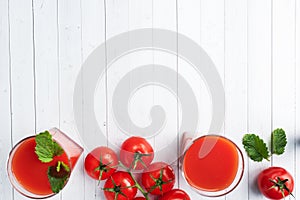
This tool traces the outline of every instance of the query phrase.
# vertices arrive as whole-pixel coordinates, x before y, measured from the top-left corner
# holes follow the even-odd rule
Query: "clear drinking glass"
[[[42,199],[50,197],[56,194],[51,191],[50,184],[48,180],[47,173],[48,167],[53,165],[56,161],[55,159],[49,163],[41,163],[36,155],[34,151],[35,143],[35,135],[23,139],[14,146],[9,155],[7,166],[7,172],[11,183],[16,190],[23,195],[30,198],[37,199]],[[53,140],[57,142],[63,149],[64,151],[63,155],[57,157],[65,161],[70,168],[71,174],[79,158],[83,151],[83,148],[75,142],[64,133],[57,128],[53,128],[49,130],[49,131],[52,136]]]
[[[182,153],[181,166],[182,174],[188,185],[200,194],[204,196],[215,197],[227,194],[235,189],[240,182],[242,178],[244,170],[244,160],[242,152],[236,144],[224,136],[218,135],[205,135],[198,137],[199,136],[193,137],[197,134],[188,133],[184,133],[182,140]]]

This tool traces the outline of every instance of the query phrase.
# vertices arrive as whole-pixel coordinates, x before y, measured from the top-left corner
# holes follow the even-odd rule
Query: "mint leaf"
[[[261,161],[264,159],[269,160],[269,152],[265,142],[256,135],[254,134],[245,134],[243,138],[243,142],[244,148],[246,151],[249,157],[254,161],[260,162]]]
[[[70,169],[68,166],[68,165],[61,161],[57,161],[59,162],[54,166],[50,166],[47,173],[49,182],[50,182],[51,188],[51,189],[54,193],[58,193],[64,186],[70,175]]]
[[[271,150],[272,154],[275,154],[280,155],[284,153],[286,144],[287,144],[287,138],[284,130],[280,128],[279,129],[275,129],[272,133],[271,138],[272,139],[271,146],[272,147]]]
[[[60,155],[63,153],[63,149],[62,148],[59,144],[52,140],[52,135],[47,131],[40,133],[35,137],[36,144],[35,151],[36,155],[37,153],[38,158],[40,161],[45,163],[50,162],[52,161],[54,156]]]
[[[54,141],[53,144],[53,154],[54,156],[63,154],[64,150],[62,148],[58,143]]]

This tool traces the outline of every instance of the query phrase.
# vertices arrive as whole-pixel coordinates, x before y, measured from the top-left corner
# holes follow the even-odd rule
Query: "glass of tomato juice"
[[[35,139],[35,135],[27,137],[18,142],[13,148],[10,153],[7,164],[7,170],[9,177],[11,183],[16,190],[23,195],[30,198],[37,199],[44,199],[52,196],[56,194],[52,190],[47,175],[48,167],[53,166],[59,161],[63,161],[66,165],[67,164],[71,172],[74,168],[78,159],[83,152],[83,148],[75,142],[64,133],[57,128],[53,128],[48,131],[52,135],[52,139],[59,144],[62,148],[64,150],[62,154],[58,156],[54,156],[52,161],[47,163],[42,163],[38,158],[35,152],[35,148],[36,144]],[[69,177],[68,177],[65,183],[66,184]]]
[[[181,166],[183,177],[190,186],[200,194],[204,196],[215,197],[227,194],[236,188],[242,178],[244,170],[244,160],[242,152],[236,144],[224,136],[216,135],[206,135],[194,138],[191,133],[183,133],[182,148],[183,155],[181,161]]]

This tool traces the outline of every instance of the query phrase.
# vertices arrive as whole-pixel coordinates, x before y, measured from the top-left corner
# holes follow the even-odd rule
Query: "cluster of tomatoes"
[[[171,166],[163,162],[152,162],[154,157],[154,152],[152,147],[145,138],[137,137],[130,137],[122,143],[119,154],[119,159],[115,151],[107,147],[98,147],[93,150],[86,156],[84,166],[85,164],[85,170],[89,176],[96,180],[106,180],[102,189],[107,200],[149,200],[150,196],[162,200],[191,200],[187,193],[180,189],[173,189],[175,182],[175,173]],[[143,197],[136,197],[138,190],[139,190]]]

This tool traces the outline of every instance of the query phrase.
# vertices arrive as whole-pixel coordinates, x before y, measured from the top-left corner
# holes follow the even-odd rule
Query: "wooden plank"
[[[57,1],[34,1],[33,7],[34,15],[34,27],[33,31],[34,35],[35,63],[36,99],[36,131],[37,133],[42,131],[51,129],[53,127],[59,127],[59,90],[58,86],[59,82],[58,59],[58,49],[57,26]],[[60,199],[61,194],[49,198],[57,200]]]
[[[129,86],[129,91],[127,92],[132,92],[132,95],[128,103],[128,110],[132,123],[128,123],[129,132],[128,134],[132,136],[142,136],[140,132],[135,132],[134,127],[133,129],[134,124],[141,129],[151,124],[150,110],[154,105],[154,84],[143,87],[144,86],[138,86],[140,87],[137,91],[134,84],[140,82],[144,82],[144,80],[148,78],[138,74],[132,74],[132,70],[133,71],[140,67],[144,65],[153,64],[154,50],[143,50],[139,51],[135,51],[130,54],[125,56],[129,61],[128,66],[126,66],[126,75],[130,76],[127,83]],[[153,0],[138,1],[140,0],[133,0],[128,2],[128,27],[129,31],[145,28],[153,28]],[[155,142],[154,137],[152,137],[155,133],[147,133],[145,136],[152,145],[153,146]],[[129,48],[135,42],[134,38],[129,38],[128,45],[129,43]],[[154,80],[152,75],[148,74],[153,80]]]
[[[211,101],[209,91],[205,82],[205,79],[199,70],[196,69],[202,66],[190,66],[192,65],[179,57],[178,66],[178,74],[184,77],[184,81],[186,81],[193,91],[194,97],[197,103],[197,107],[196,110],[198,110],[197,117],[197,130],[184,130],[187,131],[195,131],[200,133],[200,135],[207,134],[209,131],[209,127],[212,115],[211,110]],[[202,40],[202,33],[208,32],[212,30],[202,28],[205,21],[201,18],[204,17],[207,21],[208,16],[204,12],[202,5],[203,1],[178,1],[178,29],[179,33],[184,35],[198,44],[199,46],[206,42],[207,38]],[[180,172],[179,181],[179,186],[190,195],[191,199],[199,199],[200,195],[188,185],[181,173]],[[179,87],[184,84],[182,81],[178,80],[178,85]],[[179,51],[182,45],[179,41],[178,46]],[[201,195],[201,199],[209,199],[209,197],[202,197]],[[179,94],[184,92],[179,89],[178,92]],[[223,198],[216,198],[219,199],[225,199]],[[193,98],[192,96],[187,98]]]
[[[125,56],[129,61],[128,65],[126,67],[126,75],[130,76],[127,83],[129,86],[129,92],[133,92],[128,102],[128,112],[131,120],[128,124],[129,131],[127,137],[132,136],[140,136],[145,137],[152,146],[155,152],[158,148],[155,145],[155,133],[151,132],[146,133],[145,135],[138,131],[150,125],[152,121],[150,114],[153,107],[156,95],[155,90],[155,82],[153,74],[148,74],[144,76],[138,73],[131,73],[134,71],[145,65],[153,64],[155,50],[142,50],[138,51],[135,51]],[[144,1],[134,0],[128,2],[128,27],[129,31],[133,31],[138,29],[149,28],[153,28],[153,0],[146,0]],[[151,81],[152,79],[153,84],[141,86],[142,84],[138,85],[139,89],[135,88],[137,83],[145,83],[145,81],[149,76]],[[135,43],[134,38],[129,38],[128,44],[130,48],[130,46]],[[142,196],[141,192],[138,196]],[[153,72],[155,67],[152,67]],[[139,129],[133,128],[135,127]]]
[[[116,55],[114,51],[118,49],[110,49],[113,48],[118,48],[116,47],[112,47],[108,44],[105,43],[104,55],[106,60],[103,64],[103,70],[100,72],[103,73],[99,77],[98,83],[95,95],[95,101],[100,103],[96,106],[99,107],[104,101],[105,105],[105,108],[97,109],[98,118],[98,122],[100,126],[103,124],[102,128],[102,132],[106,135],[106,141],[101,141],[102,145],[107,145],[117,151],[121,141],[123,141],[119,136],[121,135],[120,131],[116,123],[115,123],[111,105],[115,84],[118,83],[119,78],[119,71],[124,72],[114,64],[113,64],[108,71],[107,61],[108,57],[114,58]],[[123,32],[128,31],[128,5],[128,1],[104,1],[104,15],[105,15],[103,27],[104,35],[104,41],[110,40],[112,37],[117,35]],[[97,198],[104,199],[103,191],[99,190],[96,192]],[[127,66],[128,60],[127,60],[120,66]],[[103,187],[104,183],[103,181],[100,185],[100,187]],[[101,114],[100,109],[104,112]],[[122,68],[126,70],[126,67]]]
[[[73,114],[73,92],[76,78],[81,67],[82,60],[81,45],[81,1],[77,0],[75,1],[72,0],[68,1],[58,1],[58,30],[59,52],[59,74],[60,102],[59,100],[60,108],[60,119],[59,128],[77,142],[79,141]],[[73,171],[69,181],[62,192],[62,199],[84,199],[84,182],[82,179],[84,171],[83,168],[83,156],[81,156],[74,171]]]
[[[13,130],[13,143],[16,143],[25,136],[35,133],[34,126],[35,128],[34,105],[34,88],[33,53],[32,19],[31,6],[31,1],[22,1],[21,5],[15,1],[10,1],[10,8],[9,12],[10,18],[10,34],[11,54],[12,86],[13,122],[12,126]],[[24,34],[20,34],[21,31]]]
[[[225,1],[212,0],[202,0],[200,4],[200,23],[196,23],[200,25],[200,45],[212,60],[224,86],[225,73],[224,75],[225,59],[225,54],[224,50],[225,40],[225,26],[224,22],[225,18],[224,11],[225,13]],[[209,97],[204,101],[200,102],[200,125],[204,123],[208,125],[204,130],[200,129],[200,132],[211,134],[217,134],[224,135],[224,127],[221,128],[218,133],[209,132],[209,126],[212,118],[212,100],[209,93],[205,95]],[[209,88],[205,85],[201,87],[207,90],[201,90],[201,98],[204,99],[205,93]],[[217,199],[224,199],[224,197],[217,197]],[[205,120],[209,119],[209,121]]]
[[[295,31],[295,35],[296,39],[295,44],[296,45],[295,50],[295,56],[296,60],[295,64],[296,70],[296,110],[295,129],[295,137],[297,138],[299,134],[300,130],[300,3],[297,1],[295,1],[295,25],[296,23]],[[293,192],[295,196],[299,197],[300,195],[300,190],[298,189],[300,184],[300,171],[297,165],[297,164],[294,165],[296,176],[294,177],[295,179],[295,186],[296,184],[295,192]],[[300,154],[298,153],[300,149],[299,140],[300,139],[296,139],[295,143],[296,147],[294,151],[295,151],[296,157],[296,163],[297,163],[299,163],[300,159]]]
[[[226,101],[225,118],[224,128],[225,132],[225,136],[229,138],[241,148],[242,148],[241,142],[243,134],[247,132],[247,59],[247,1],[235,0],[237,1],[225,1],[225,73],[225,81],[224,79]],[[238,199],[242,194],[244,199],[248,199],[248,183],[247,176],[244,176],[238,186],[233,192],[226,195],[226,199]],[[245,169],[247,172],[247,163],[245,163]]]
[[[33,31],[32,33],[33,28],[32,7],[31,1],[27,1],[10,1],[9,4],[10,30],[11,64],[11,93],[12,97],[11,101],[12,105],[12,140],[14,145],[24,137],[35,134],[35,109],[34,64]],[[20,194],[14,191],[14,199],[18,200],[25,198]]]
[[[9,30],[9,12],[8,1],[1,1],[0,4],[0,66],[0,111],[0,118],[2,130],[2,134],[0,140],[0,167],[1,165],[0,174],[0,186],[1,184],[0,193],[0,199],[6,199],[10,200],[14,198],[13,197],[12,188],[7,176],[6,165],[7,159],[9,152],[12,147],[11,138],[11,109],[10,111],[11,106],[10,97],[11,93],[10,82],[10,63]]]
[[[272,156],[272,166],[280,166],[284,168],[294,176],[295,174],[296,156],[294,150],[297,143],[295,132],[295,83],[295,41],[295,5],[294,1],[273,1],[273,8],[272,22],[273,26],[273,50],[272,48],[273,55],[272,59],[273,65],[272,82],[273,118],[272,122],[273,124],[272,129],[278,128],[282,128],[286,131],[288,143],[285,152],[284,156]]]
[[[198,122],[198,126],[196,131],[204,134],[209,132],[209,128],[212,114],[211,111],[211,101],[209,91],[205,82],[205,78],[203,78],[201,72],[197,72],[197,69],[196,69],[188,63],[182,59],[179,59],[178,73],[184,76],[186,81],[189,83],[197,100],[198,104],[199,113],[197,121]],[[202,33],[208,29],[203,28],[204,21],[201,17],[206,17],[202,11],[202,1],[189,1],[179,1],[178,8],[178,25],[179,33],[184,35],[195,42],[200,46],[201,44],[206,42],[208,40],[202,38]],[[193,25],[187,22],[193,21]],[[178,48],[181,49],[180,42]],[[203,47],[205,52],[206,49]],[[177,84],[181,84],[180,82]]]
[[[176,175],[175,188],[180,186],[179,178],[180,172],[178,168],[179,163],[174,159],[178,157],[179,149],[178,145],[180,133],[179,134],[181,117],[179,111],[181,108],[179,104],[178,91],[178,65],[177,52],[175,50],[177,46],[177,41],[175,35],[178,31],[178,14],[179,12],[178,1],[167,0],[165,1],[153,0],[153,20],[153,29],[165,29],[170,31],[174,34],[168,38],[172,41],[173,53],[156,50],[153,53],[153,59],[152,63],[154,64],[153,70],[153,79],[157,76],[155,73],[163,74],[168,83],[158,83],[154,84],[153,91],[154,98],[153,99],[153,105],[158,105],[165,111],[165,123],[162,128],[160,133],[156,135],[154,145],[156,153],[161,155],[156,157],[157,160],[163,160],[171,163]],[[156,35],[154,33],[153,38],[153,43],[157,43]],[[163,67],[171,73],[162,72]]]
[[[155,149],[154,142],[154,138],[151,137],[152,133],[146,135],[142,135],[138,130],[140,130],[151,123],[150,114],[150,110],[153,105],[153,87],[152,85],[145,87],[141,86],[137,91],[136,87],[136,83],[143,82],[145,77],[140,74],[132,73],[141,66],[153,63],[152,62],[153,53],[151,50],[147,51],[142,50],[137,52],[134,49],[133,52],[122,56],[119,60],[116,61],[110,66],[108,76],[109,85],[108,90],[108,107],[109,105],[108,115],[113,116],[114,114],[114,120],[109,116],[109,127],[117,127],[117,134],[113,138],[113,132],[109,131],[109,139],[111,140],[118,141],[119,145],[130,136],[144,136],[147,140]],[[119,34],[128,31],[133,31],[137,29],[147,28],[151,28],[153,24],[152,9],[152,0],[148,0],[142,1],[134,0],[132,1],[124,2],[127,6],[123,12],[120,12],[121,15],[128,15],[122,20],[127,26],[127,28],[117,30]],[[125,125],[119,122],[123,119],[118,118],[114,105],[112,104],[115,99],[113,99],[118,92],[117,88],[124,84],[127,85],[127,89],[123,91],[124,98],[115,100],[119,103],[128,102],[122,105],[126,106],[120,109],[127,109],[129,118],[123,118],[126,123]],[[123,42],[128,43],[128,49],[135,44],[135,38],[131,35],[129,35],[128,40]],[[141,192],[138,191],[137,196],[142,196]],[[129,98],[125,98],[130,92],[131,94]],[[108,22],[108,27],[114,24]],[[149,73],[148,76],[152,76]]]
[[[92,52],[96,48],[101,44],[104,42],[105,32],[105,7],[104,0],[94,0],[92,1],[86,2],[82,2],[81,6],[82,12],[82,19],[81,17],[82,23],[82,54],[83,60],[84,62],[87,58]]]
[[[58,59],[58,47],[57,24],[57,5],[55,1],[47,2],[37,0],[39,1],[34,1],[34,27],[35,49],[35,61],[36,87],[36,112],[37,120],[36,118],[37,131],[41,131],[55,127],[59,126],[59,90],[58,86],[59,82]]]
[[[103,84],[100,84],[103,86],[107,96],[106,102],[107,106],[106,114],[107,119],[106,123],[107,127],[106,132],[108,141],[112,146],[119,147],[123,141],[128,137],[120,128],[117,121],[116,121],[113,113],[112,102],[113,97],[116,87],[123,76],[127,73],[130,60],[127,56],[124,56],[115,62],[111,63],[107,63],[106,67],[107,71],[103,74],[102,78]],[[129,31],[129,0],[118,0],[116,1],[106,1],[106,39],[108,40],[117,35]],[[114,52],[117,52],[118,47],[109,45],[106,48],[107,57],[116,58],[118,55]],[[121,62],[117,62],[121,60]],[[128,43],[129,46],[129,40]],[[118,148],[115,149],[118,150]]]
[[[215,65],[224,84],[224,46],[225,42],[224,40],[225,34],[224,30],[225,24],[224,25],[225,15],[225,8],[224,10],[225,1],[221,2],[217,0],[202,0],[200,5],[201,9],[200,24],[201,29],[200,38],[200,43],[201,45],[211,58],[215,64]]]
[[[254,1],[248,1],[248,76],[248,118],[248,128],[247,132],[257,134],[266,141],[270,141],[271,125],[271,58],[271,1],[263,1],[256,0]],[[246,154],[244,154],[247,161],[248,159],[248,173],[246,170],[245,176],[248,176],[248,199],[264,199],[263,195],[261,195],[256,186],[256,181],[258,173],[272,164],[266,161],[259,163],[250,160]]]
[[[81,16],[82,32],[82,60],[85,61],[92,52],[100,45],[104,43],[105,39],[105,7],[104,0],[95,0],[91,1],[81,1],[81,8],[82,12]],[[84,171],[84,199],[101,199],[105,198],[99,193],[102,193],[98,184],[98,181],[96,181],[90,177]],[[95,113],[100,114],[101,118],[105,120],[106,113],[105,94],[104,87],[100,87],[102,92],[100,95],[100,99],[95,98],[97,103],[95,106]],[[84,128],[84,134],[87,134],[92,137],[92,134],[89,134],[85,125]],[[92,149],[87,148],[84,154],[84,158]],[[101,127],[104,132],[105,127],[101,126]],[[101,145],[99,142],[99,146]],[[105,65],[105,63],[102,64]]]

